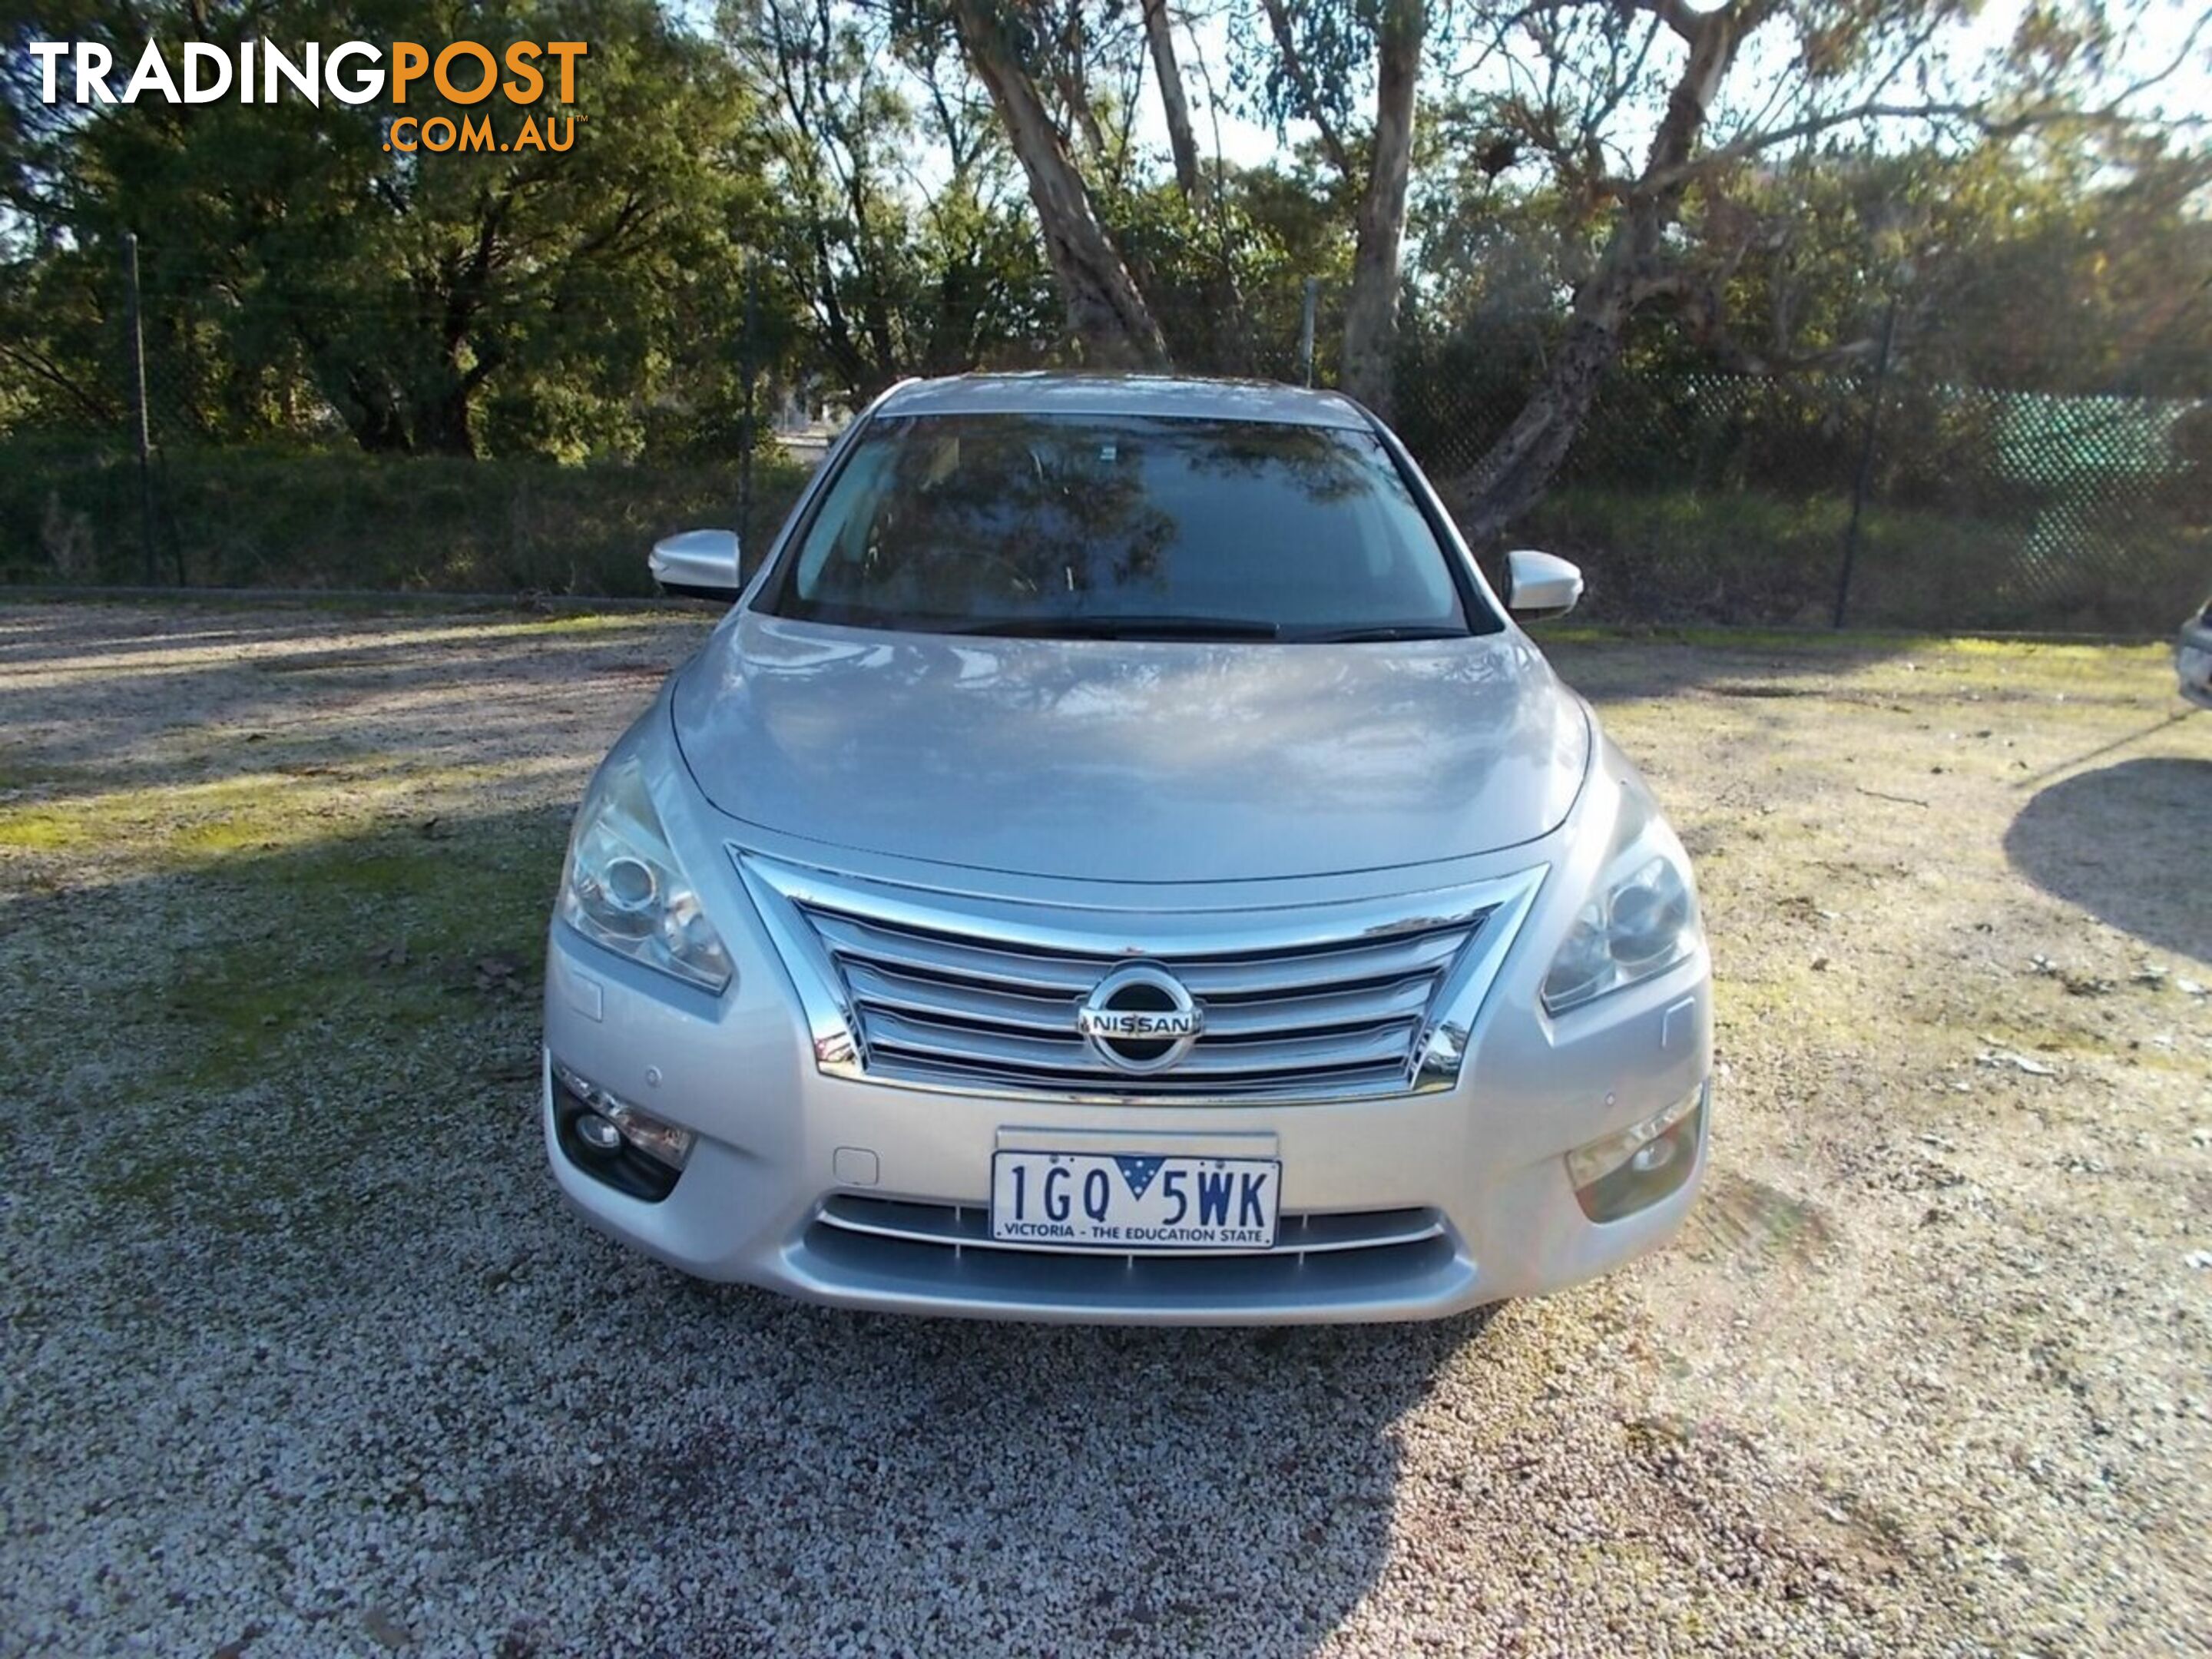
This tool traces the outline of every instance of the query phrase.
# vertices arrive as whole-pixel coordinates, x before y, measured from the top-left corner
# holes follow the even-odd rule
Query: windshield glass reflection
[[[1447,555],[1379,441],[1365,432],[1260,422],[1004,414],[913,417],[872,425],[843,467],[775,588],[774,614],[858,627],[1085,637],[1206,637],[1259,640],[1457,635],[1474,632]]]

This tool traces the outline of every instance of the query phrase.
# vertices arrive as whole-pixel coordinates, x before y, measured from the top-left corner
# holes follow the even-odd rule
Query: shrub
[[[166,451],[156,459],[155,580],[198,586],[625,595],[651,592],[643,557],[652,540],[678,529],[738,524],[739,470],[735,463],[663,465],[371,457],[351,453],[274,448]],[[0,579],[18,581],[135,582],[146,579],[137,471],[128,451],[70,440],[16,437],[0,444]],[[775,455],[756,465],[750,547],[763,548],[805,481],[805,469]]]

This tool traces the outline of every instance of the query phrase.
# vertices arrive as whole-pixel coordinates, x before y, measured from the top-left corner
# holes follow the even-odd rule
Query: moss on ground
[[[509,775],[511,769],[489,766],[404,769],[389,757],[354,757],[305,776],[269,770],[213,781],[148,785],[0,805],[0,849],[78,852],[138,872],[201,868],[234,855],[298,849],[343,838],[382,815],[411,809],[419,800],[468,797]]]
[[[0,807],[0,876],[22,871],[14,951],[0,952],[0,973],[25,1016],[0,1022],[0,1044],[18,1072],[52,1080],[103,1048],[134,1055],[129,1068],[81,1087],[61,1085],[51,1107],[72,1115],[188,1114],[205,1128],[119,1141],[90,1173],[101,1198],[114,1206],[167,1213],[177,1206],[224,1231],[250,1231],[302,1202],[351,1201],[336,1171],[361,1152],[378,1115],[345,1109],[298,1133],[299,1091],[324,1096],[349,1071],[362,1105],[383,1096],[399,1057],[447,1053],[463,1088],[487,1045],[485,1022],[505,1023],[528,1007],[542,975],[543,934],[565,834],[565,813],[544,808],[483,811],[505,768],[404,769],[374,756],[314,778],[265,774],[224,781],[131,787]],[[47,1018],[28,1018],[27,1000],[40,984],[59,985]],[[31,788],[53,779],[18,770]]]

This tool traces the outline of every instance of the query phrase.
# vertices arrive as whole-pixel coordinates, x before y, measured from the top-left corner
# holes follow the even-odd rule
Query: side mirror
[[[1508,553],[1509,590],[1506,606],[1515,617],[1527,620],[1538,620],[1565,615],[1578,603],[1584,587],[1580,569],[1571,562],[1537,550],[1515,550]]]
[[[663,590],[671,594],[728,604],[736,601],[743,589],[738,538],[732,531],[702,528],[665,538],[653,545],[648,561],[649,572]]]

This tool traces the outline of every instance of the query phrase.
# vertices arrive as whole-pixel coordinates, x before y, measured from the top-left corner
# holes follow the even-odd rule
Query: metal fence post
[[[1299,352],[1299,358],[1303,383],[1309,387],[1314,385],[1316,327],[1319,279],[1310,276],[1304,279]]]
[[[1862,514],[1869,486],[1896,324],[1897,300],[1893,292],[1886,308],[1861,455],[1856,475],[1832,626],[1839,630],[1845,625],[1849,597],[1860,536]]]
[[[123,239],[126,280],[127,319],[130,339],[136,446],[140,487],[143,577],[147,585],[155,586],[157,581],[154,497],[150,466],[150,433],[139,277],[138,240],[135,233],[126,231]]]
[[[756,445],[755,340],[757,316],[757,283],[756,262],[749,255],[745,262],[742,337],[740,343],[740,372],[743,383],[739,490],[738,529],[741,573],[756,557],[751,543],[754,448]]]

